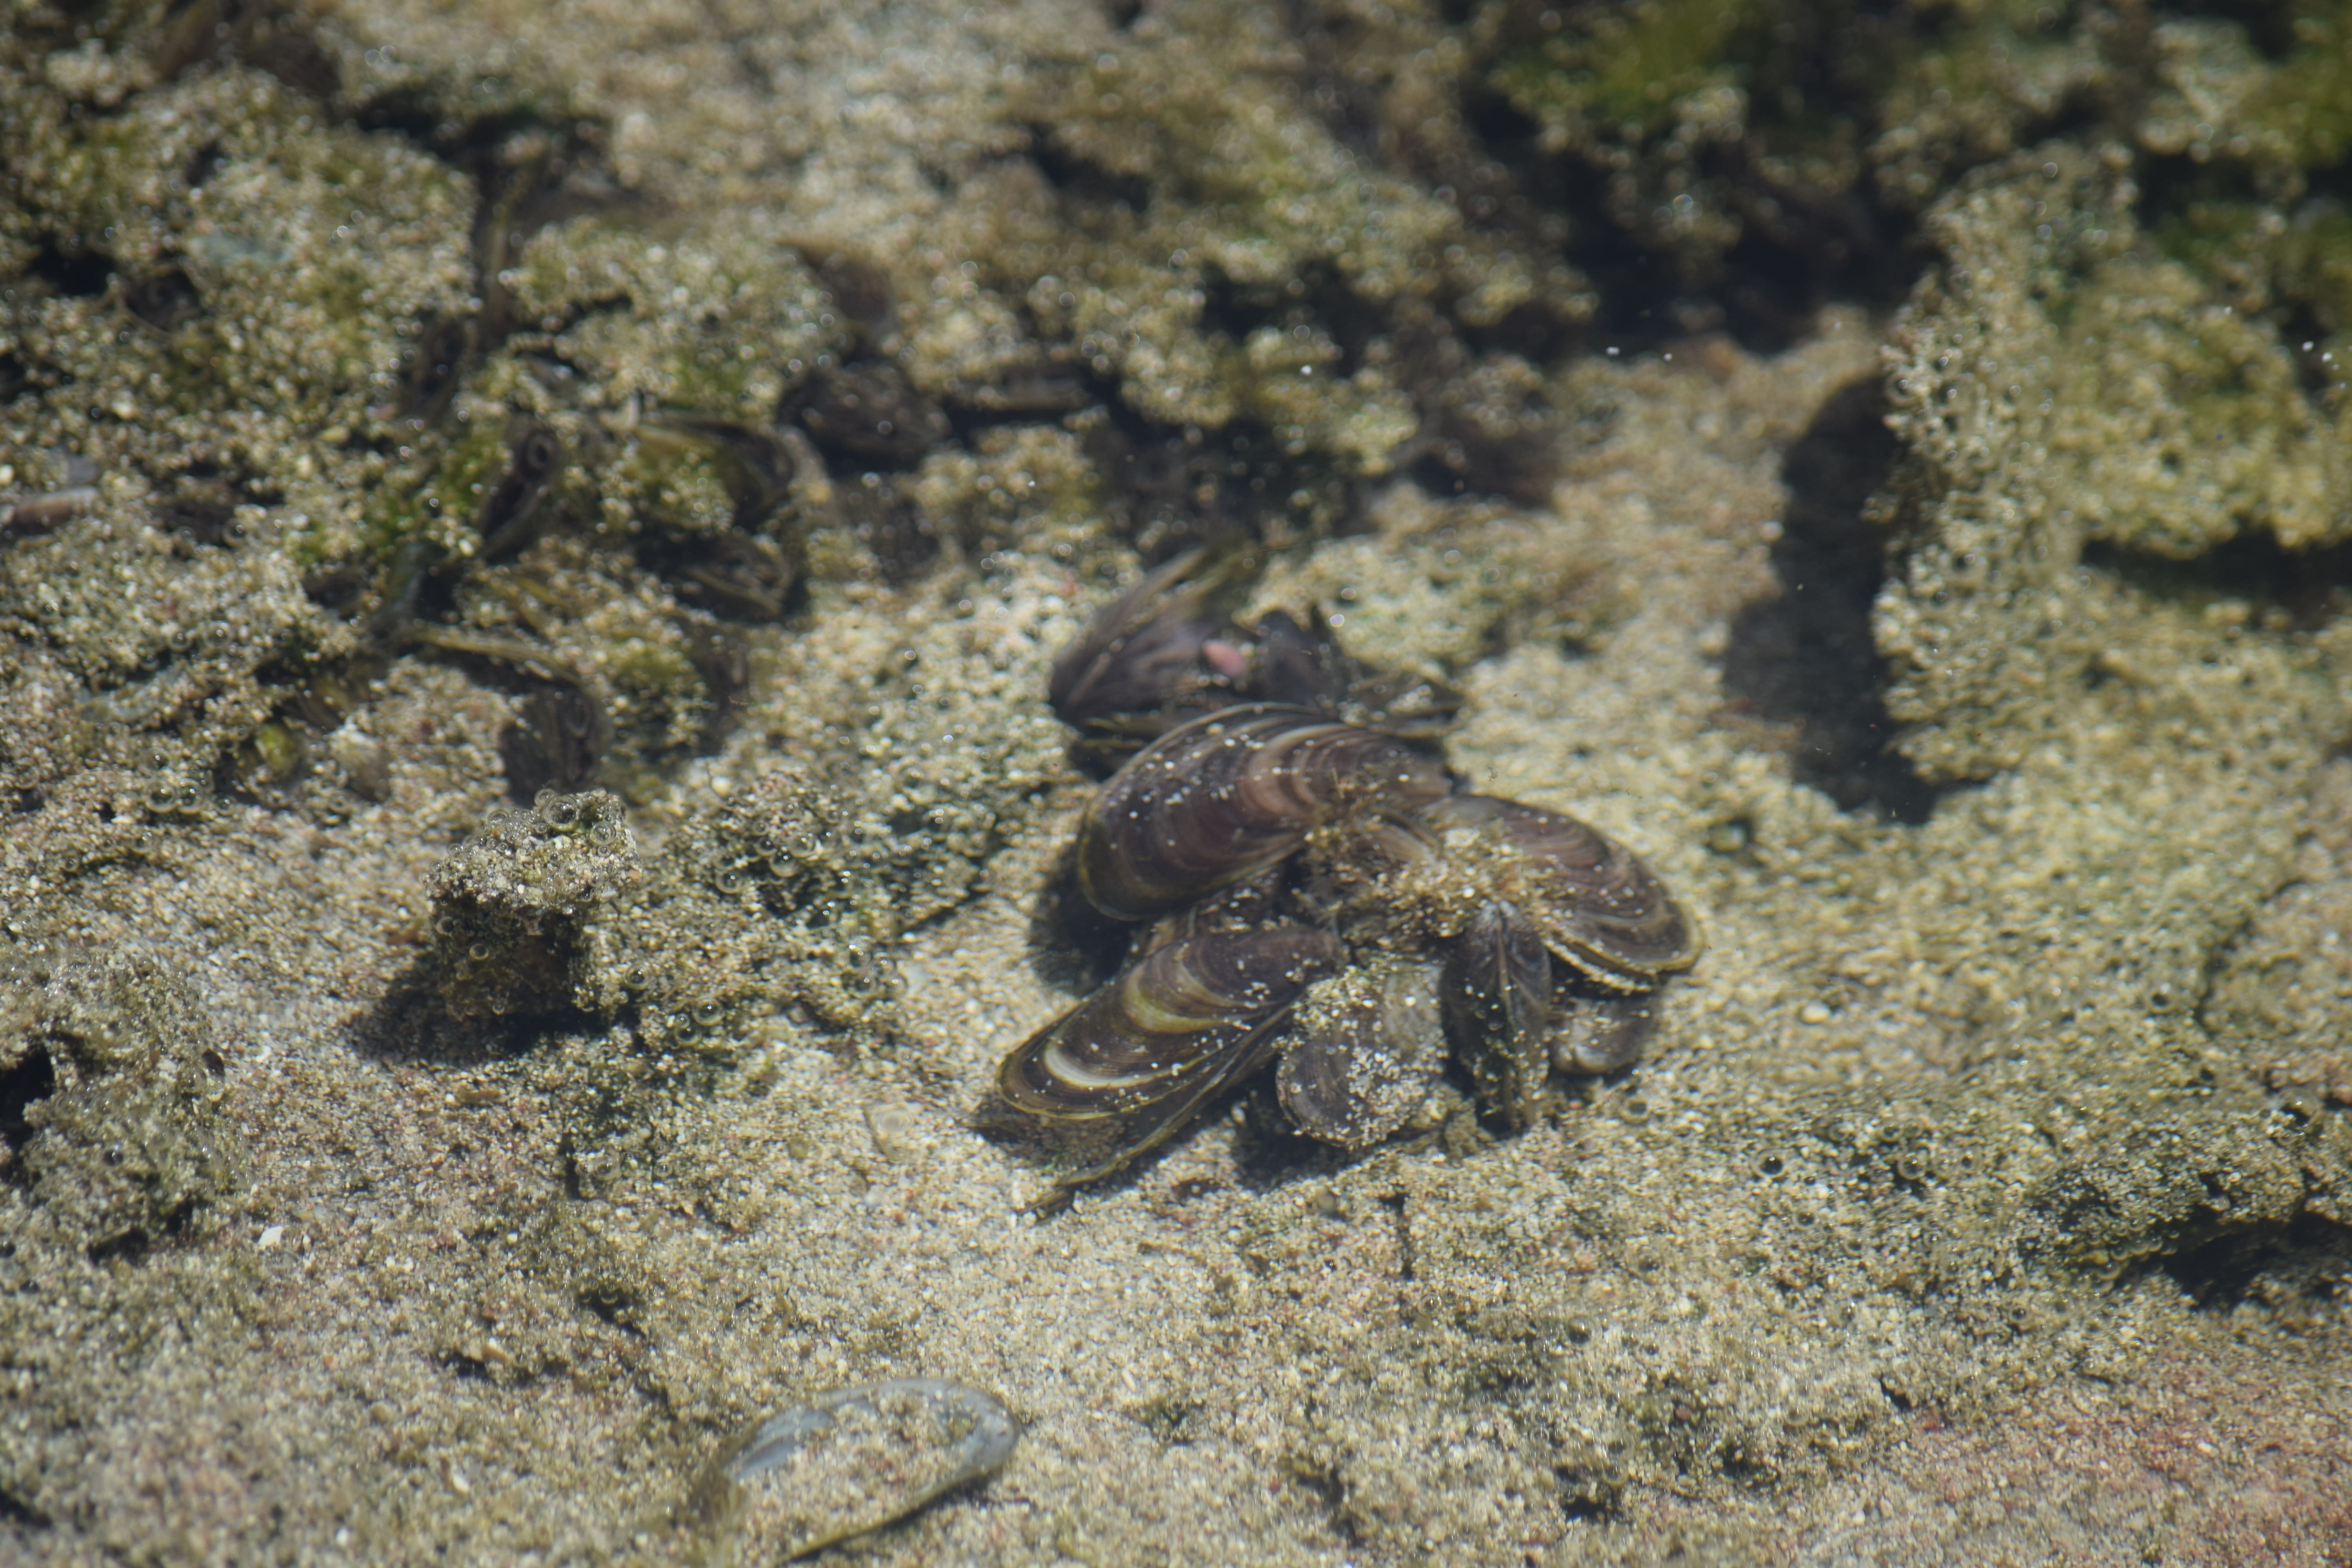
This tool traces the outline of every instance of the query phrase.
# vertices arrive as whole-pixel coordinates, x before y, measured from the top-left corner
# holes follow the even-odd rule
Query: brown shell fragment
[[[1419,814],[1422,825],[1443,838],[1466,834],[1516,850],[1523,906],[1553,954],[1598,984],[1615,991],[1645,990],[1694,963],[1703,945],[1696,927],[1648,868],[1631,852],[1582,822],[1564,815],[1489,796],[1465,794],[1429,805]]]
[[[1318,825],[1350,811],[1405,812],[1442,799],[1451,784],[1441,763],[1386,735],[1328,720],[1307,709],[1254,703],[1225,710],[1171,731],[1126,764],[1088,804],[1080,825],[1076,865],[1080,887],[1094,906],[1116,919],[1142,920],[1160,914],[1289,858]]]
[[[1083,1168],[1059,1177],[1067,1185],[1116,1169],[1179,1129],[1202,1103],[1264,1065],[1281,1025],[1306,987],[1337,971],[1344,956],[1336,938],[1313,928],[1279,922],[1245,931],[1185,935],[1151,949],[1105,986],[1012,1052],[999,1068],[998,1091],[1011,1109],[1055,1129]]]
[[[1484,1100],[1516,1130],[1531,1124],[1550,1070],[1553,981],[1550,958],[1534,925],[1513,904],[1496,899],[1482,903],[1448,954],[1444,975],[1444,1014]]]
[[[1443,1068],[1447,1050],[1436,965],[1388,958],[1319,982],[1310,987],[1294,1013],[1276,1078],[1281,1101],[1291,1121],[1310,1135],[1356,1152],[1388,1139],[1418,1109]]]

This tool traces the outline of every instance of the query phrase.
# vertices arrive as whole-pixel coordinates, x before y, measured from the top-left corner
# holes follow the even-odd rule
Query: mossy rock
[[[226,1060],[198,1002],[159,957],[140,948],[121,947],[88,955],[37,951],[0,959],[0,1079],[10,1090],[0,1107],[0,1140],[13,1144],[39,1226],[85,1253],[137,1253],[167,1238],[206,1232],[245,1182],[243,1142],[227,1113]]]

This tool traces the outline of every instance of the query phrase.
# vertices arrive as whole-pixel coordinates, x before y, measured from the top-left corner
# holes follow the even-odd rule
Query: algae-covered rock
[[[638,879],[635,853],[619,799],[603,791],[567,795],[547,792],[530,811],[500,811],[433,873],[435,958],[444,1001],[454,1016],[533,1015],[568,1007],[608,1014],[618,1003],[617,988],[602,987],[591,957],[593,919]]]
[[[467,180],[404,139],[328,122],[307,98],[261,72],[230,68],[141,93],[116,115],[87,115],[55,96],[16,88],[4,132],[11,200],[0,204],[0,234],[20,258],[53,257],[53,264],[0,295],[0,347],[22,381],[0,429],[0,460],[21,484],[52,486],[68,458],[141,492],[168,492],[184,478],[217,485],[228,502],[282,506],[289,553],[302,564],[347,553],[357,544],[364,494],[385,470],[386,453],[367,437],[396,410],[412,340],[427,319],[463,315],[471,279],[466,250],[474,194]]]
[[[1905,449],[1877,509],[1895,527],[1895,569],[1875,613],[1877,645],[1892,665],[1889,711],[1911,727],[1903,749],[1931,777],[1974,777],[2014,763],[2045,725],[2061,691],[2100,662],[2129,679],[2135,599],[2081,567],[2091,542],[2158,555],[2192,555],[2255,531],[2298,549],[2343,536],[2352,522],[2342,498],[2346,449],[2296,382],[2274,331],[2206,299],[2186,269],[2138,249],[2124,155],[2053,143],[1970,182],[1927,219],[1944,256],[1906,306],[1889,353],[1891,419]]]
[[[2347,1145],[2336,865],[2294,838],[2345,733],[2342,619],[2328,585],[2335,334],[2346,331],[2337,19],[2042,5],[1302,4],[765,0],[704,15],[494,0],[59,9],[31,0],[0,48],[1,304],[0,924],[142,931],[252,1027],[228,1081],[256,1174],[118,1249],[56,1193],[116,1191],[71,1163],[0,1173],[0,1556],[668,1561],[673,1506],[721,1433],[809,1393],[926,1373],[1003,1392],[1029,1431],[1005,1487],[856,1547],[876,1560],[1550,1563],[2030,1555],[2247,1555],[2245,1503],[2282,1551],[2334,1539]],[[1460,687],[1444,760],[1476,786],[1591,816],[1687,894],[1712,942],[1633,1076],[1561,1084],[1525,1130],[1486,1129],[1447,1090],[1406,1139],[1339,1161],[1280,1133],[1265,1085],[1058,1216],[1023,1215],[1036,1173],[970,1124],[1006,1050],[1098,982],[1109,945],[1065,927],[1057,868],[1086,788],[1046,705],[1049,664],[1098,602],[1186,539],[1255,533],[1266,602],[1324,615],[1349,651]],[[1823,731],[1748,695],[1816,681],[1825,643],[1860,648],[1882,541],[1895,551],[1879,626],[1924,781],[1832,799],[1803,763]],[[1839,446],[1924,211],[1933,254],[1907,331],[1889,534],[1811,483],[1796,450]],[[2147,1516],[2120,1524],[2011,1486],[2073,1460],[2101,1507],[2132,1478]],[[1864,656],[1818,705],[1863,751],[1885,736]],[[605,785],[580,833],[495,802]],[[1759,605],[1803,636],[1744,637]]]
[[[2304,1208],[2306,1189],[2294,1155],[2265,1138],[2263,1125],[2231,1125],[2210,1117],[2167,1125],[2132,1125],[2121,1130],[2111,1144],[2069,1160],[2037,1186],[2027,1202],[2047,1233],[2033,1241],[2069,1261],[2113,1275],[2148,1257],[2183,1253],[2233,1233],[2282,1227]]]
[[[2090,269],[2066,297],[2047,305],[2065,321],[2058,348],[2045,483],[2074,501],[2085,537],[2173,558],[2200,555],[2246,532],[2265,531],[2291,551],[2330,543],[2352,531],[2352,506],[2344,497],[2352,475],[2352,447],[2305,395],[2296,365],[2273,327],[2212,298],[2210,284],[2176,261],[2120,256]],[[2008,344],[1994,352],[2012,355],[2023,345]]]
[[[754,215],[738,215],[732,221],[665,234],[592,217],[545,231],[524,246],[510,279],[521,346],[552,353],[590,378],[585,390],[593,406],[689,409],[719,417],[758,422],[773,414],[787,389],[817,370],[822,355],[839,348],[849,324],[833,312],[829,293],[787,245],[789,237]]]
[[[1002,610],[965,618],[945,605],[908,621],[875,610],[842,613],[843,657],[824,666],[788,666],[751,722],[767,729],[791,761],[767,761],[747,773],[735,763],[716,773],[714,797],[697,795],[667,837],[635,910],[613,924],[614,963],[657,977],[639,1026],[657,1045],[724,1058],[811,1026],[861,1045],[887,1037],[907,979],[898,959],[902,942],[982,895],[991,862],[1034,825],[1050,798],[1074,777],[1063,753],[1064,731],[1032,694],[1042,689],[1049,643],[1026,616],[1008,622]],[[681,950],[700,955],[691,967],[675,963]]]
[[[149,952],[127,947],[90,955],[35,950],[0,959],[0,1172],[14,1165],[38,1229],[86,1252],[139,1252],[169,1237],[205,1234],[244,1183],[243,1140],[227,1116],[226,1062],[201,1008],[172,970]]]

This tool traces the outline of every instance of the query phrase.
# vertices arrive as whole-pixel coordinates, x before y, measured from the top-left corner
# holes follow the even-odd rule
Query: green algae
[[[592,407],[667,408],[758,423],[773,413],[786,391],[840,347],[846,325],[831,309],[830,297],[774,230],[737,220],[668,237],[591,217],[546,231],[529,241],[512,268],[513,308],[522,330],[514,350],[551,353],[584,376]]]
[[[2095,539],[2163,556],[2195,556],[2256,528],[2297,549],[2343,537],[2342,441],[2308,402],[2272,329],[2212,300],[2178,264],[2139,258],[2119,162],[2053,143],[1957,192],[1928,222],[1946,252],[1899,323],[1890,387],[1905,453],[1880,509],[1900,533],[1897,574],[1880,601],[1878,647],[1895,663],[1889,710],[1913,728],[1902,744],[1915,762],[1937,776],[1978,776],[2021,759],[2057,692],[2099,664],[2126,677],[2140,635],[2113,622],[2135,612],[2079,571],[2084,547]]]

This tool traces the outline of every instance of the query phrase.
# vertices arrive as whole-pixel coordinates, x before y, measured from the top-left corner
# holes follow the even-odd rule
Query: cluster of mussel
[[[1573,817],[1464,791],[1426,745],[1456,703],[1434,683],[1369,678],[1316,626],[1276,611],[1243,628],[1223,612],[1255,567],[1244,550],[1180,555],[1108,606],[1056,664],[1051,696],[1060,716],[1082,730],[1081,753],[1119,764],[1083,814],[1074,857],[1076,889],[1105,917],[1143,924],[1123,968],[1098,990],[1010,1053],[999,1071],[1002,1100],[1062,1146],[1065,1185],[1109,1173],[1171,1135],[1225,1090],[1276,1059],[1280,1104],[1304,1132],[1355,1151],[1403,1128],[1457,1055],[1488,1109],[1515,1130],[1533,1121],[1551,1072],[1609,1073],[1633,1063],[1654,1020],[1660,987],[1698,956],[1698,930],[1646,866],[1621,846]]]

